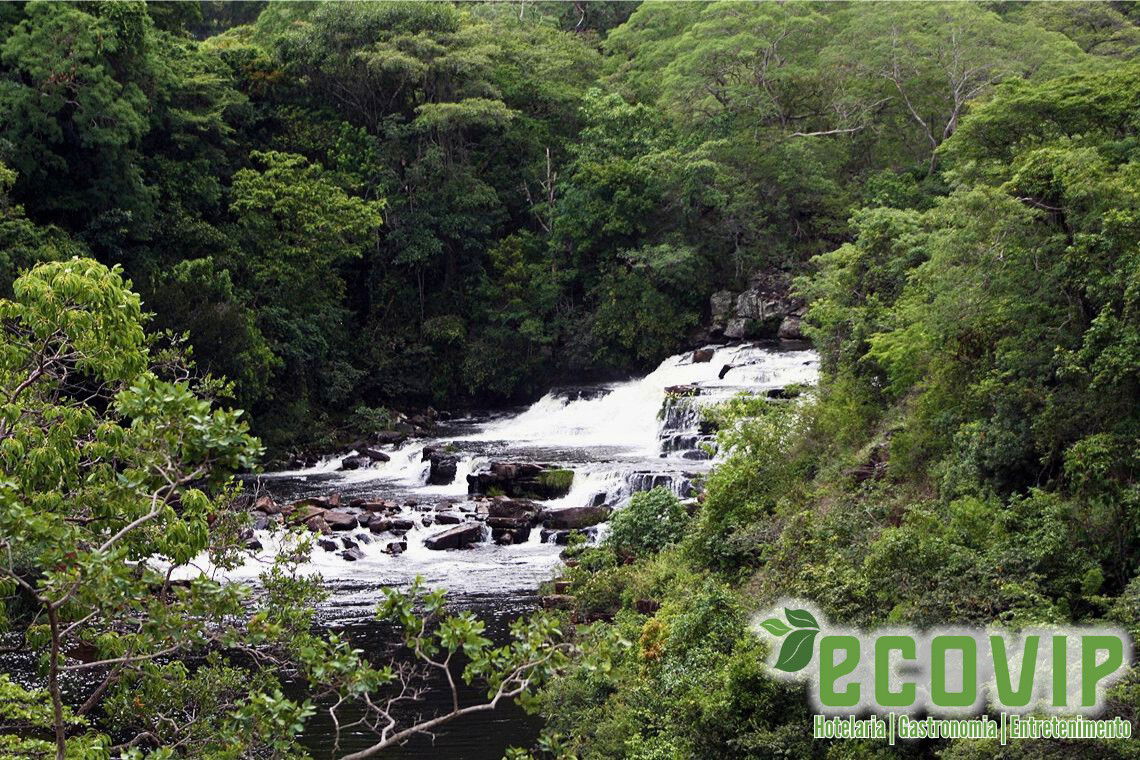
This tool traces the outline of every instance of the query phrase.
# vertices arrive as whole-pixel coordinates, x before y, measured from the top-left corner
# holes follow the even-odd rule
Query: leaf
[[[772,618],[762,621],[760,625],[770,633],[776,636],[782,636],[791,631],[791,628],[778,619]]]
[[[814,640],[820,631],[803,629],[792,632],[785,640],[780,650],[775,667],[786,672],[796,672],[807,666],[813,656],[814,648]]]
[[[811,613],[805,610],[794,610],[785,608],[785,614],[789,623],[797,628],[810,628],[819,629],[819,624]]]

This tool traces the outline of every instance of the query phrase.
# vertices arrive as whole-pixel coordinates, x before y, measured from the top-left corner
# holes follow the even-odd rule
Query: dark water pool
[[[528,748],[533,745],[542,727],[542,720],[537,716],[531,716],[513,703],[503,702],[494,710],[460,718],[436,730],[433,736],[419,735],[403,746],[385,750],[378,758],[439,758],[445,760],[501,760],[506,749],[513,746]],[[452,611],[471,610],[486,624],[485,635],[499,645],[509,640],[509,625],[513,620],[534,610],[538,601],[537,597],[520,595],[508,597],[476,596],[453,600],[449,607]],[[328,621],[328,628],[346,637],[378,666],[396,659],[406,661],[410,655],[399,645],[400,631],[391,624],[359,619],[345,622]],[[376,740],[375,735],[361,730],[341,731],[339,747],[335,745],[335,726],[325,705],[320,705],[316,715],[309,719],[302,741],[317,760],[330,760],[372,745]],[[401,727],[412,724],[417,715],[426,718],[448,711],[451,706],[450,692],[444,679],[440,676],[424,681],[428,687],[422,699],[399,710]],[[476,704],[486,699],[485,689],[463,688],[461,705]],[[343,709],[337,713],[341,723],[350,722],[359,714]],[[303,688],[290,683],[289,696],[303,696]],[[453,670],[457,678],[463,667],[456,665]]]

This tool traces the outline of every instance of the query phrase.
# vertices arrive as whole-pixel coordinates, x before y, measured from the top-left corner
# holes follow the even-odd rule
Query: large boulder
[[[492,530],[499,529],[515,530],[524,528],[529,529],[532,524],[532,520],[528,517],[515,518],[507,517],[489,517],[485,522]]]
[[[434,485],[447,485],[453,482],[457,473],[458,457],[439,446],[427,446],[423,448],[422,461],[430,461],[428,483]]]
[[[407,438],[407,434],[403,432],[394,430],[384,430],[372,434],[371,438],[377,443],[383,445],[389,445],[400,444]]]
[[[260,511],[268,515],[273,515],[281,512],[281,507],[270,495],[264,494],[255,499],[253,505],[253,509]]]
[[[282,509],[287,518],[287,523],[291,525],[303,524],[314,518],[324,514],[327,510],[327,507],[319,505],[315,499],[306,499],[292,504]]]
[[[323,534],[327,534],[332,531],[322,515],[318,514],[311,517],[304,522],[305,526],[311,531]]]
[[[712,360],[715,353],[715,349],[711,348],[703,348],[694,350],[691,356],[692,363],[706,363]]]
[[[360,454],[375,462],[386,462],[390,461],[390,455],[379,449],[372,447],[365,447],[360,450]]]
[[[358,525],[358,521],[355,516],[346,512],[338,510],[328,510],[323,513],[324,519],[331,529],[339,531],[350,530],[355,529]]]
[[[369,467],[372,463],[371,459],[365,456],[359,455],[352,455],[342,459],[339,469],[346,471],[356,470]]]
[[[612,511],[608,506],[584,506],[580,507],[548,508],[543,510],[540,516],[540,520],[547,529],[558,530],[565,530],[585,528],[606,521],[609,517]]]
[[[806,336],[802,329],[802,318],[797,315],[789,315],[784,318],[780,325],[776,336],[782,340],[805,340]]]
[[[530,523],[534,522],[542,508],[540,504],[527,499],[511,499],[504,496],[499,496],[491,500],[487,506],[487,518],[523,519]]]
[[[514,498],[539,499],[554,499],[567,495],[574,480],[573,470],[558,467],[551,465],[528,462],[494,462],[485,470],[468,476],[468,489],[470,494],[481,494],[496,493]]]
[[[484,537],[484,525],[473,522],[455,526],[425,539],[424,543],[427,548],[433,550],[459,549],[482,541]]]
[[[714,292],[710,298],[710,311],[712,322],[723,326],[728,317],[732,314],[734,303],[734,295],[731,291],[725,290]]]

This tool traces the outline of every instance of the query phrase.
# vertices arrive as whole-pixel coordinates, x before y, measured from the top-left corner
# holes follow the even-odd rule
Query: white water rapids
[[[373,604],[384,585],[404,585],[421,574],[430,586],[447,587],[453,594],[471,596],[531,591],[551,577],[561,546],[542,542],[537,527],[525,544],[499,546],[488,542],[467,550],[429,551],[422,539],[452,526],[422,525],[439,505],[467,499],[467,476],[494,461],[530,461],[559,464],[576,472],[568,495],[545,503],[551,506],[582,506],[598,500],[620,509],[633,491],[662,484],[685,494],[690,477],[707,471],[710,465],[697,451],[663,451],[661,409],[669,386],[695,384],[701,388],[698,403],[711,403],[743,391],[754,392],[817,381],[818,357],[811,351],[786,351],[747,345],[716,347],[710,362],[692,362],[692,352],[670,357],[648,375],[631,381],[574,388],[572,393],[552,391],[519,413],[454,420],[434,438],[409,440],[400,445],[383,447],[392,460],[359,470],[339,471],[343,455],[326,459],[313,468],[262,475],[259,484],[283,500],[340,493],[344,504],[353,498],[390,499],[405,505],[400,516],[415,519],[415,527],[406,534],[407,551],[394,557],[381,550],[393,537],[369,535],[366,528],[335,534],[331,538],[367,536],[373,543],[359,543],[364,558],[348,562],[337,552],[314,549],[310,567],[334,585],[333,605],[352,609]],[[456,478],[450,485],[426,485],[429,463],[421,460],[425,445],[447,445],[458,457]],[[253,559],[227,576],[252,580],[265,566]],[[261,530],[257,538],[266,546],[258,560],[268,560],[278,540]],[[213,572],[204,562],[199,569]]]

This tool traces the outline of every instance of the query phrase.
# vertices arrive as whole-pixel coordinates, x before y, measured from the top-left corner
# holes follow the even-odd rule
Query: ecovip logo
[[[777,678],[807,682],[816,711],[816,736],[823,738],[933,738],[1032,738],[1129,738],[1132,724],[1120,719],[1085,720],[1104,711],[1106,689],[1121,678],[1132,664],[1132,644],[1127,632],[1107,627],[1036,628],[1015,633],[993,628],[940,628],[924,631],[901,627],[865,631],[829,625],[814,605],[798,600],[783,600],[775,609],[754,618],[754,630],[772,640],[770,663]],[[955,720],[980,715],[988,709],[998,713],[997,719]],[[854,716],[868,713],[872,717],[858,722]]]

